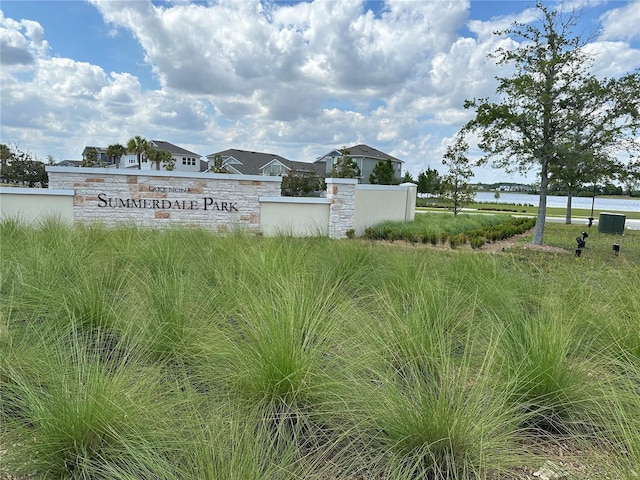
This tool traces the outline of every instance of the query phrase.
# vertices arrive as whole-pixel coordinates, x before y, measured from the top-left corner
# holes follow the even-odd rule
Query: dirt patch
[[[478,249],[472,249],[469,243],[452,248],[448,242],[434,245],[430,243],[412,243],[402,240],[388,241],[390,240],[374,240],[374,242],[384,245],[409,248],[419,248],[450,251],[472,251],[482,253],[488,253],[505,252],[517,246],[526,250],[541,251],[541,252],[566,254],[571,252],[563,248],[546,245],[536,245],[523,240],[531,235],[531,230],[514,236],[508,239],[487,243]]]
[[[568,253],[568,250],[563,248],[546,245],[536,245],[529,242],[523,242],[522,240],[526,237],[530,236],[530,232],[525,232],[525,233],[517,235],[508,239],[486,244],[479,250],[492,252],[501,251],[505,251],[519,245],[524,249],[552,253]]]

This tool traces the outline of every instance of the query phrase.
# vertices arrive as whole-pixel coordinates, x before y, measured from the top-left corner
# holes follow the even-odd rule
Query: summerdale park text
[[[140,209],[183,210],[193,210],[237,212],[239,211],[236,203],[227,201],[218,201],[211,197],[203,197],[202,200],[183,200],[161,199],[147,199],[143,198],[139,199],[127,198],[109,197],[104,193],[98,193],[98,208],[117,208]]]

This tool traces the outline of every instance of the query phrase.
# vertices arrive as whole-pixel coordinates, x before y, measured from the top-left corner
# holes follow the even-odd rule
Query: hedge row
[[[514,218],[505,223],[484,228],[471,230],[453,235],[445,232],[436,233],[411,231],[407,229],[398,229],[388,225],[366,228],[363,237],[372,240],[386,240],[390,241],[401,240],[410,242],[436,245],[449,243],[452,248],[469,243],[473,249],[481,248],[484,244],[506,239],[525,232],[535,226],[535,219],[530,217]]]

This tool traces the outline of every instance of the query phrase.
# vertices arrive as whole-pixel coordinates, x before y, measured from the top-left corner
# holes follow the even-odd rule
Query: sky
[[[429,167],[445,173],[441,158],[461,126],[473,117],[473,112],[463,108],[464,99],[495,97],[496,75],[509,75],[508,67],[498,67],[488,55],[499,47],[516,47],[518,39],[493,34],[517,21],[527,23],[536,19],[535,1],[427,0],[350,1],[334,0],[295,1],[223,0],[199,1],[111,0],[1,0],[0,11],[0,142],[30,153],[42,161],[80,160],[85,146],[106,147],[138,135],[148,139],[167,141],[204,156],[230,148],[277,154],[294,161],[312,161],[334,149],[364,143],[404,161],[403,169],[414,176]],[[640,1],[566,0],[563,4],[544,2],[548,7],[579,10],[580,18],[576,33],[589,40],[588,50],[593,56],[593,73],[601,77],[615,77],[640,67]],[[537,177],[534,169],[528,175],[511,174],[485,166],[475,168],[473,181],[487,183],[510,181],[532,183]],[[469,157],[479,159],[481,152],[472,147]]]

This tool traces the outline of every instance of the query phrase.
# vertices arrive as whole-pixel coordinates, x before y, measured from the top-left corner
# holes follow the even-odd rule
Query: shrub
[[[473,249],[477,249],[482,247],[485,243],[484,237],[476,235],[475,236],[471,236],[469,239],[470,244]]]

